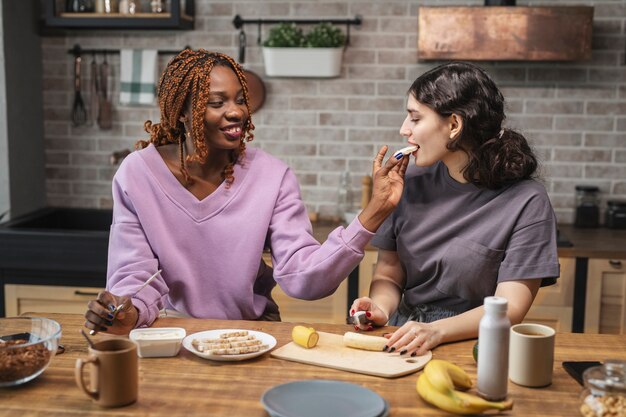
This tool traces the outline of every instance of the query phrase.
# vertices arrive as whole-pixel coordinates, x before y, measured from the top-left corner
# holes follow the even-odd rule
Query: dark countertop
[[[558,228],[561,235],[574,245],[570,247],[559,247],[558,252],[560,257],[575,257],[594,258],[617,259],[626,259],[626,229],[611,229],[602,227],[598,228],[577,228],[570,224],[559,224]]]
[[[570,224],[559,224],[560,241],[570,242],[573,246],[559,246],[558,253],[560,257],[579,257],[613,259],[626,259],[626,229],[611,229],[602,227],[598,228],[577,228]],[[331,231],[343,223],[328,221],[318,221],[312,223],[314,236],[319,242],[324,242]],[[368,244],[365,250],[377,250],[376,248]]]

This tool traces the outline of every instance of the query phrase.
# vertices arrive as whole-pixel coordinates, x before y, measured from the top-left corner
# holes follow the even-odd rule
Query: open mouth
[[[222,132],[227,136],[233,139],[239,139],[241,136],[243,131],[241,125],[232,125],[221,129]]]

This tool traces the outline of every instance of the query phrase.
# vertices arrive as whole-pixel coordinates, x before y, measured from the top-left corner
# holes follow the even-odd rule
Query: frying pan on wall
[[[263,80],[255,73],[246,69],[245,68],[245,58],[246,36],[242,28],[239,35],[239,63],[244,67],[243,71],[247,81],[249,94],[249,104],[251,112],[255,112],[263,106],[265,100],[266,92]]]

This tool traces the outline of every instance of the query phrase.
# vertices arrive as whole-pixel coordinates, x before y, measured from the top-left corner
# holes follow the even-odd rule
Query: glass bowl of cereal
[[[61,335],[61,326],[54,320],[36,317],[13,317],[11,318],[0,318],[0,387],[15,386],[29,381],[40,375],[48,366],[52,358],[56,353]]]
[[[583,375],[584,385],[584,389],[581,395],[582,404],[580,409],[581,413],[584,417],[619,416],[626,416],[626,361],[618,360],[606,360],[603,365],[592,367],[584,371]]]

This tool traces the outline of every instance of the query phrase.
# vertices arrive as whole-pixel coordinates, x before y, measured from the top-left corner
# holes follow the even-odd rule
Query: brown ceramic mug
[[[89,347],[89,355],[86,359],[79,358],[76,363],[75,372],[76,383],[83,391],[99,405],[105,407],[119,407],[134,403],[138,396],[138,364],[137,347],[135,343],[127,339],[113,338],[94,343],[94,348]],[[90,384],[87,388],[83,376],[84,366],[89,364]]]

